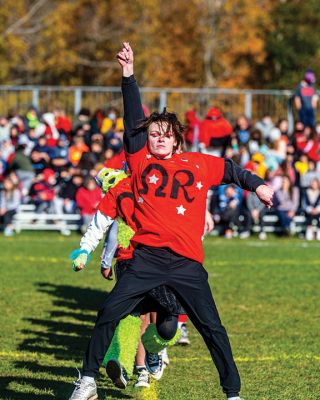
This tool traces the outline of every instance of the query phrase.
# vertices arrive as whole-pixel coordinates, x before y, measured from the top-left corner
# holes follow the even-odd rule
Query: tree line
[[[320,9],[318,0],[147,0],[14,0],[2,0],[0,10],[0,84],[85,85],[119,85],[119,68],[114,57],[124,39],[132,42],[136,56],[136,71],[140,84],[147,86],[186,87],[289,88],[293,88],[301,78],[306,68],[313,68],[317,74],[320,66],[320,53],[318,44],[320,39]]]

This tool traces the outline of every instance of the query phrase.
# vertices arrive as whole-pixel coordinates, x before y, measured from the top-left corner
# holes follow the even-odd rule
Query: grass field
[[[309,243],[296,239],[271,239],[265,243],[252,239],[243,241],[209,238],[205,240],[206,262],[211,287],[223,321],[228,331],[242,379],[243,386],[242,395],[245,400],[304,400],[319,399],[320,393],[320,247],[318,243]],[[78,246],[79,236],[75,235],[65,238],[53,233],[24,233],[13,238],[0,238],[1,259],[0,370],[0,400],[34,400],[67,399],[72,389],[72,383],[77,374],[75,367],[80,367],[82,356],[94,322],[97,308],[113,285],[100,277],[98,265],[99,249],[95,254],[87,270],[76,274],[71,269],[67,258],[70,251]],[[201,339],[195,329],[190,326],[192,345],[184,349],[176,346],[169,352],[171,363],[160,382],[153,383],[151,388],[140,392],[132,388],[132,382],[125,391],[116,390],[104,376],[103,369],[99,380],[99,399],[188,400],[224,399],[219,386],[218,376]]]

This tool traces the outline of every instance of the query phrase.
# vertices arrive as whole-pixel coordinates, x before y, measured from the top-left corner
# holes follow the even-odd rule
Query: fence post
[[[287,106],[287,113],[288,127],[288,131],[289,135],[292,135],[294,131],[294,124],[293,105],[293,99],[292,95],[288,95]]]
[[[250,92],[245,92],[245,116],[249,119],[251,119],[252,115],[252,93]]]
[[[33,90],[32,88],[32,106],[33,106],[37,109],[39,109],[39,90],[38,88],[34,88]]]
[[[77,115],[79,112],[81,108],[82,98],[82,90],[80,88],[76,88],[74,91],[74,115]]]
[[[167,95],[166,91],[162,91],[160,92],[159,107],[159,112],[161,113],[163,110],[167,105]]]

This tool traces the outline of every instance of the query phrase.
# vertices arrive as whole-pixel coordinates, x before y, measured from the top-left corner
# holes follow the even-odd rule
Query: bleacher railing
[[[292,112],[291,101],[293,92],[288,90],[250,90],[211,88],[161,88],[143,87],[141,89],[143,102],[152,110],[157,109],[161,111],[165,105],[182,116],[185,111],[193,107],[198,111],[199,116],[203,117],[210,106],[220,107],[227,118],[233,117],[243,114],[249,118],[260,119],[263,113],[268,113],[275,118],[292,118]],[[71,116],[77,114],[81,107],[87,107],[92,111],[100,108],[104,109],[110,105],[122,110],[121,87],[78,87],[72,86],[68,87],[54,86],[0,86],[0,115],[7,115],[9,111],[24,112],[31,104],[42,112],[49,111],[56,107],[61,107]]]

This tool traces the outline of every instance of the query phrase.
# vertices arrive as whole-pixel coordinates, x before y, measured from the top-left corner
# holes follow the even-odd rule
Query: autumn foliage
[[[141,83],[146,86],[171,87],[203,87],[274,88],[293,87],[300,78],[305,68],[310,67],[317,69],[320,65],[318,46],[320,35],[320,8],[317,0],[304,1],[268,0],[122,0],[75,0],[71,1],[47,0],[3,0],[0,9],[0,53],[1,59],[0,84],[108,85],[118,85],[119,71],[114,56],[123,40],[128,40],[133,44],[136,56],[136,72]]]

